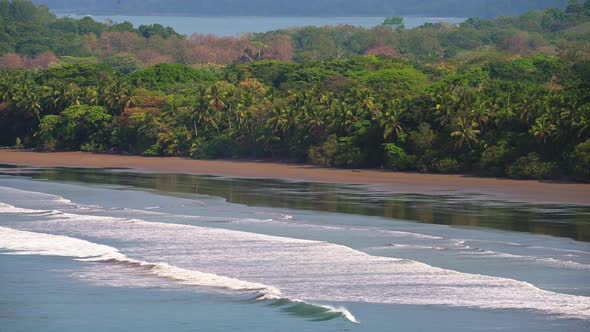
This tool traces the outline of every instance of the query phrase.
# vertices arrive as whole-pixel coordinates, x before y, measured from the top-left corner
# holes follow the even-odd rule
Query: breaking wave
[[[23,255],[38,255],[71,257],[84,262],[98,262],[129,266],[140,269],[145,273],[167,278],[178,281],[186,285],[217,288],[234,291],[245,292],[256,292],[258,301],[269,301],[270,305],[279,307],[284,311],[290,314],[307,318],[313,321],[321,321],[343,317],[354,323],[358,323],[356,319],[349,311],[342,307],[338,308],[330,306],[283,298],[280,291],[276,288],[259,283],[245,281],[238,279],[182,268],[165,263],[152,263],[130,258],[119,252],[116,248],[66,236],[48,234],[16,230],[0,226],[0,249],[12,251],[4,254]]]
[[[174,280],[181,284],[218,288],[241,292],[255,293],[257,298],[277,307],[286,312],[313,320],[320,320],[343,317],[356,322],[354,316],[344,309],[315,303],[364,302],[389,304],[440,305],[494,309],[534,310],[555,316],[590,320],[590,298],[542,290],[529,283],[512,279],[465,273],[436,267],[410,260],[370,255],[345,246],[326,242],[305,240],[207,227],[70,213],[53,210],[40,210],[24,209],[0,203],[0,213],[40,215],[40,221],[24,224],[25,230],[0,227],[0,248],[14,254],[66,256],[83,261],[123,265],[135,268],[144,273]],[[87,238],[125,243],[124,253],[112,247],[80,239]],[[435,236],[405,232],[389,231],[394,236],[408,236],[430,240],[443,239]],[[49,228],[52,233],[68,235],[45,234]]]

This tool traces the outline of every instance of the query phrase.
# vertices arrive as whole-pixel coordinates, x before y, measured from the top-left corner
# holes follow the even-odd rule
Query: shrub
[[[134,55],[130,54],[117,54],[106,58],[101,61],[110,67],[114,70],[120,73],[125,75],[133,72],[141,67],[141,63],[139,61]]]
[[[388,169],[401,171],[406,170],[413,168],[416,157],[407,155],[404,149],[392,143],[384,144],[384,167]]]
[[[365,157],[359,148],[355,146],[348,146],[343,144],[339,144],[337,153],[334,158],[334,166],[339,167],[350,168],[359,167],[363,165]]]
[[[150,89],[161,90],[163,91],[175,86],[183,84],[193,84],[198,82],[213,81],[218,78],[211,72],[206,70],[198,69],[178,64],[158,64],[158,65],[135,71],[129,75],[129,78],[132,83],[138,86]]]
[[[458,161],[454,159],[450,158],[445,158],[447,159],[436,160],[438,161],[433,162],[432,166],[431,166],[433,171],[435,172],[442,173],[458,173],[461,169],[461,167]]]
[[[233,158],[237,156],[238,147],[236,143],[233,139],[226,135],[219,135],[207,141],[199,143],[197,147],[191,147],[192,153],[192,157],[199,159],[208,159],[229,158]]]
[[[496,145],[492,145],[485,148],[481,155],[481,158],[478,165],[479,170],[486,174],[494,176],[502,176],[506,175],[506,165],[508,165],[514,153],[514,149],[508,145],[506,141],[501,141]]]
[[[320,146],[314,146],[309,149],[308,152],[309,161],[314,164],[326,166],[334,166],[334,156],[336,155],[338,147],[337,137],[334,134],[328,137],[326,142]]]
[[[105,152],[107,149],[105,145],[101,145],[96,143],[97,142],[89,142],[91,143],[87,143],[80,146],[80,150],[86,152]]]
[[[15,142],[15,146],[13,146],[17,149],[23,149],[24,147],[24,146],[21,139],[17,137]]]
[[[423,122],[419,126],[417,131],[413,131],[409,134],[411,146],[411,150],[414,154],[419,155],[423,154],[427,150],[432,148],[435,137],[435,134],[431,127],[429,123]]]
[[[325,166],[344,167],[359,167],[365,164],[366,158],[365,154],[353,143],[350,137],[338,138],[332,134],[323,145],[312,147],[308,150],[308,158],[311,163]]]
[[[154,144],[147,149],[142,152],[142,155],[151,157],[160,156],[161,154],[160,149],[161,151],[160,145],[156,143],[157,144]]]
[[[578,179],[589,181],[590,179],[590,138],[584,142],[576,146],[574,150],[570,155],[569,159],[570,163],[570,167],[574,176]]]
[[[60,124],[60,120],[59,116],[55,115],[47,115],[42,118],[39,127],[39,131],[37,132],[37,136],[39,140],[40,145],[43,149],[51,151],[56,149],[59,138]]]
[[[104,107],[98,106],[76,105],[68,108],[59,115],[59,124],[60,132],[63,136],[63,142],[66,147],[76,149],[83,145],[89,144],[98,146],[102,145],[106,145],[110,137],[107,133],[109,124],[112,118],[107,112]]]
[[[76,105],[68,108],[59,115],[48,115],[42,118],[40,123],[39,130],[37,137],[41,146],[46,149],[53,150],[57,148],[65,148],[78,149],[82,147],[86,150],[96,151],[101,150],[105,150],[110,138],[109,126],[112,116],[108,114],[105,108],[98,106]]]
[[[520,158],[509,167],[507,172],[510,177],[520,179],[549,179],[555,177],[557,172],[557,165],[552,162],[544,162],[537,153],[530,153],[526,156]]]

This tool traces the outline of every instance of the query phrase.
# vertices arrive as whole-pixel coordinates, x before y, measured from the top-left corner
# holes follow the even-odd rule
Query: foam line
[[[235,291],[246,292],[256,291],[259,295],[256,299],[291,304],[282,310],[292,314],[316,320],[326,320],[339,317],[343,317],[355,323],[359,322],[346,308],[304,302],[281,297],[281,292],[276,288],[259,283],[245,281],[241,280],[198,271],[185,269],[165,263],[152,263],[130,258],[119,252],[116,248],[66,236],[48,234],[16,230],[10,228],[0,227],[0,249],[13,251],[5,254],[24,255],[37,255],[71,257],[84,262],[100,262],[126,265],[140,268],[150,274],[175,280],[187,285],[217,288]]]
[[[305,240],[214,228],[178,224],[64,213],[59,215],[45,216],[46,222],[30,223],[26,226],[45,233],[48,228],[53,232],[78,237],[90,237],[130,243],[134,255],[142,260],[133,260],[110,247],[95,247],[88,242],[74,242],[51,235],[0,228],[0,248],[38,254],[58,254],[79,258],[142,266],[153,273],[172,278],[188,284],[224,287],[237,290],[261,289],[260,295],[301,299],[308,303],[323,302],[361,302],[421,305],[440,305],[497,309],[535,310],[549,315],[590,320],[590,297],[563,294],[542,290],[529,283],[512,279],[465,273],[435,267],[415,261],[370,255],[345,246],[325,242]],[[0,211],[16,209],[5,204],[0,206]],[[210,274],[203,275],[194,271],[206,271]],[[235,279],[220,276],[240,276]],[[147,263],[160,260],[166,263]]]

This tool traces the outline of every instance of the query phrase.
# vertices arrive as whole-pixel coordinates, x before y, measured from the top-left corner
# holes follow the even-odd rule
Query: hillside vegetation
[[[204,158],[270,158],[339,167],[381,167],[394,170],[451,173],[467,172],[485,175],[543,179],[561,177],[590,180],[590,74],[589,31],[590,3],[571,1],[566,10],[554,9],[494,20],[470,19],[458,27],[432,23],[409,31],[400,25],[363,29],[351,27],[312,27],[233,38],[207,36],[179,37],[173,30],[158,26],[133,28],[128,25],[104,25],[89,20],[56,19],[50,12],[24,1],[7,2],[1,0],[2,27],[11,31],[10,40],[0,39],[4,52],[0,64],[6,68],[0,71],[0,144],[52,150],[79,150]],[[123,35],[138,43],[114,42]],[[152,63],[141,57],[147,52],[153,55]]]

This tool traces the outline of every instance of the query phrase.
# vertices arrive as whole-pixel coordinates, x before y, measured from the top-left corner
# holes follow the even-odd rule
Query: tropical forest
[[[567,7],[533,11],[515,17],[469,18],[460,24],[430,23],[407,30],[401,17],[389,17],[383,24],[370,29],[352,26],[304,27],[230,37],[196,34],[187,37],[159,24],[134,26],[130,23],[100,23],[89,17],[78,19],[57,16],[46,7],[24,0],[0,0],[0,145],[45,151],[72,150],[151,156],[179,156],[201,159],[233,158],[308,163],[321,166],[440,173],[459,173],[522,179],[549,179],[590,180],[590,2],[571,0]]]

